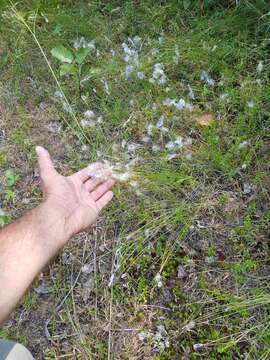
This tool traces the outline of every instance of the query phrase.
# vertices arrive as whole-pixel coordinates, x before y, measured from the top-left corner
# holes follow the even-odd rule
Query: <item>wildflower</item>
[[[168,93],[171,89],[172,88],[168,86],[165,88],[165,92],[167,92]]]
[[[110,53],[112,56],[113,58],[116,54],[116,53],[114,49],[110,49]]]
[[[201,73],[201,77],[200,77],[202,81],[206,82],[208,85],[213,86],[214,86],[214,80],[210,78],[208,73],[204,70]]]
[[[256,69],[258,73],[261,73],[263,69],[263,61],[259,61],[257,65]]]

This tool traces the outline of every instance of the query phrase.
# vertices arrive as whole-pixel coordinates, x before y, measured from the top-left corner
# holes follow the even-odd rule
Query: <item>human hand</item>
[[[66,177],[61,175],[55,170],[48,151],[38,145],[36,148],[40,170],[41,186],[44,196],[44,202],[46,205],[46,216],[53,216],[60,220],[60,224],[64,227],[64,235],[65,240],[75,234],[85,229],[95,222],[102,208],[106,206],[111,200],[114,194],[110,190],[114,184],[114,180],[110,179],[106,180],[99,178],[90,177],[86,168]]]

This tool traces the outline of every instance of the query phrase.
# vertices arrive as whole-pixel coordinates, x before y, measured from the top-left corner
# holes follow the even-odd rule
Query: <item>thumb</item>
[[[55,169],[49,154],[47,150],[40,146],[36,146],[36,148],[35,148],[38,158],[38,162],[40,170],[40,177],[43,179],[41,180],[45,180],[49,178],[57,173]]]

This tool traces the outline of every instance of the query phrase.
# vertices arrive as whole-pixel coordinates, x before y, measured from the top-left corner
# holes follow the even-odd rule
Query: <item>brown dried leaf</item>
[[[205,113],[199,116],[195,119],[198,124],[202,126],[208,126],[212,124],[215,120],[213,116],[209,113]]]

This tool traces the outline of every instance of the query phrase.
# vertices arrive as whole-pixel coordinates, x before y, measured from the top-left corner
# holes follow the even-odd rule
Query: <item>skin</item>
[[[94,178],[90,178],[87,174],[87,168],[67,177],[62,176],[55,170],[49,154],[44,148],[38,146],[36,149],[40,170],[41,185],[44,197],[42,203],[35,208],[27,212],[24,216],[0,230],[0,323],[4,321],[12,311],[37,275],[46,265],[63,247],[72,236],[86,229],[95,222],[100,212],[111,200],[113,196],[111,189],[115,181]]]

